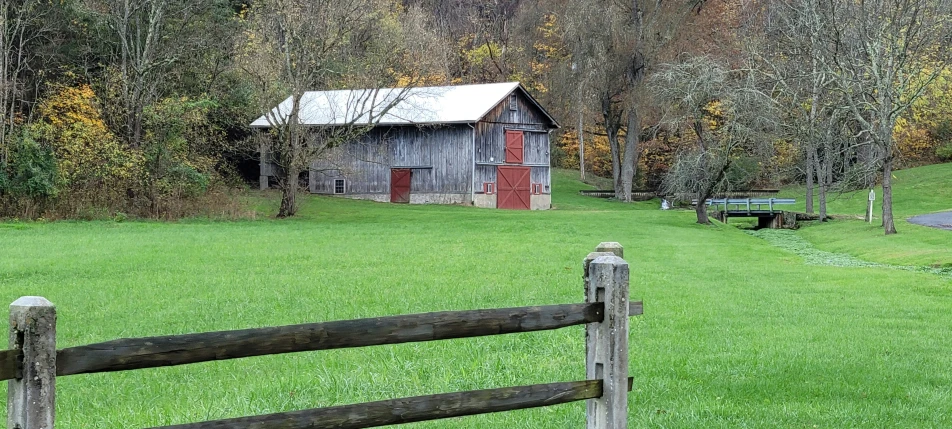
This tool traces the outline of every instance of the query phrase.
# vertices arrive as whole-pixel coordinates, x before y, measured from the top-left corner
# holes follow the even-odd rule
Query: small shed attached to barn
[[[357,141],[331,148],[319,159],[314,160],[309,169],[309,190],[313,193],[397,203],[471,204],[476,206],[512,209],[548,209],[551,205],[551,189],[549,133],[560,126],[518,82],[415,88],[401,92],[401,96],[370,130]],[[349,110],[341,104],[359,97],[354,95],[366,90],[308,91],[301,99],[300,121],[307,126],[326,127],[342,123],[333,113]],[[263,188],[274,171],[266,152],[261,159],[261,181]],[[251,123],[252,127],[266,128],[270,125],[264,116]],[[290,104],[290,97],[274,109],[285,110],[282,106]],[[400,89],[382,89],[383,94],[394,93]]]

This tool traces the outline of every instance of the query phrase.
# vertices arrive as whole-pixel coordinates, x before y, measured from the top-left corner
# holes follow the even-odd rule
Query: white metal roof
[[[357,90],[307,91],[302,97],[299,119],[302,124],[319,126],[375,123],[381,125],[405,125],[451,123],[473,123],[478,121],[509,94],[522,86],[517,82],[432,87],[365,89]],[[274,123],[281,123],[290,114],[292,99],[288,97],[265,116],[260,117],[251,123],[252,127],[269,127]],[[556,122],[526,93],[529,99],[557,126]],[[375,118],[385,111],[381,118]]]

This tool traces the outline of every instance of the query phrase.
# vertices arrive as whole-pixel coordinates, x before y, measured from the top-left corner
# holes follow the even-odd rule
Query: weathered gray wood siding
[[[469,194],[472,174],[472,128],[464,124],[459,124],[430,127],[404,126],[400,127],[379,127],[372,130],[359,141],[330,149],[324,158],[311,164],[310,189],[312,193],[334,194],[334,179],[346,179],[346,194],[373,194],[390,195],[390,172],[392,168],[409,168],[413,170],[411,182],[411,193],[450,194]]]
[[[483,183],[496,181],[496,166],[506,165],[505,160],[505,131],[508,129],[524,131],[524,157],[522,166],[531,166],[531,183],[543,183],[545,193],[550,193],[549,173],[550,156],[549,151],[549,130],[553,125],[548,119],[521,91],[517,90],[514,94],[516,98],[516,110],[511,110],[509,98],[504,99],[476,124],[475,146],[476,166],[474,185],[476,193],[482,193]]]
[[[533,166],[540,165],[549,166],[549,136],[548,131],[542,132],[532,132],[524,131],[524,164]]]
[[[263,144],[259,148],[259,172],[261,176],[273,176],[277,175],[279,170],[273,159],[272,153],[267,150]]]

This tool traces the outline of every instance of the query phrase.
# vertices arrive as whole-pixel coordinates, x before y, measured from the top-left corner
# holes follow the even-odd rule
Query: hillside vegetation
[[[0,2],[0,219],[100,219],[133,217],[171,220],[194,216],[248,217],[237,209],[241,190],[257,184],[259,151],[269,152],[274,166],[271,184],[284,190],[286,205],[268,215],[294,216],[300,174],[329,147],[358,139],[370,127],[343,125],[329,129],[286,127],[297,122],[272,118],[268,131],[248,126],[286,98],[298,106],[305,92],[362,88],[415,87],[518,81],[563,127],[551,134],[549,164],[606,176],[622,201],[636,188],[707,197],[719,190],[799,184],[815,188],[871,186],[890,178],[892,170],[952,160],[952,50],[945,49],[952,26],[952,0],[817,2],[810,0],[701,0],[600,2],[574,0],[17,0]],[[895,230],[887,204],[883,232]],[[696,221],[709,222],[701,206]]]

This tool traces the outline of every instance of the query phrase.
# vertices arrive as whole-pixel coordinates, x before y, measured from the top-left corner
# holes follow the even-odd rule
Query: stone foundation
[[[468,203],[468,198],[469,194],[447,194],[425,193],[410,193],[410,204],[463,204]],[[384,194],[375,193],[373,194],[319,194],[321,195],[374,201],[379,202],[390,202],[390,193]]]
[[[427,193],[410,193],[410,204],[469,204],[469,194],[449,194]],[[390,194],[378,194],[321,194],[319,195],[331,196],[374,201],[379,202],[390,202]],[[551,208],[551,195],[530,195],[530,208],[533,210],[547,210]],[[497,195],[493,194],[475,194],[474,206],[482,208],[496,208],[497,202]]]
[[[547,210],[551,208],[551,195],[543,194],[539,195],[530,195],[530,208],[533,210]]]
[[[469,194],[447,194],[425,193],[413,193],[411,190],[410,197],[410,204],[461,204],[468,203]]]
[[[482,208],[496,208],[497,203],[497,199],[495,194],[474,194],[474,206]]]

